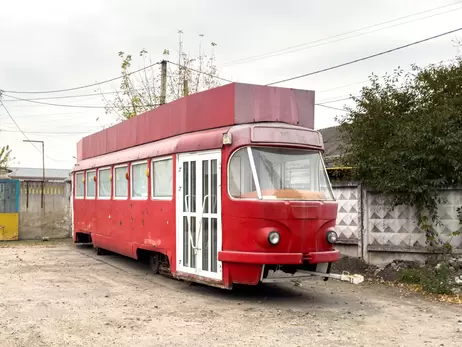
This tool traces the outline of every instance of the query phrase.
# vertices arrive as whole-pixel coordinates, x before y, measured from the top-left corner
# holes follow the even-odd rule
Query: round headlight
[[[278,244],[280,240],[280,236],[278,232],[274,231],[273,231],[268,234],[268,242],[273,245],[277,245]]]
[[[327,232],[326,236],[328,243],[329,243],[333,244],[337,242],[338,237],[336,232],[334,231],[331,231]]]

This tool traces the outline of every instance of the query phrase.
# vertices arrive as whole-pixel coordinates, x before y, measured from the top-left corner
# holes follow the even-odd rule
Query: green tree
[[[101,91],[106,107],[106,114],[116,114],[118,120],[128,119],[159,106],[161,85],[161,69],[160,65],[149,66],[153,63],[146,50],[142,49],[139,53],[144,69],[136,73],[132,73],[133,56],[122,51],[118,53],[121,60],[121,71],[122,79],[119,90],[113,98],[108,98]],[[219,86],[216,78],[217,72],[214,49],[217,43],[210,42],[211,53],[207,54],[203,48],[203,35],[199,35],[200,41],[197,55],[192,55],[184,52],[183,45],[182,32],[180,29],[177,55],[167,66],[167,87],[166,102],[173,101],[185,95],[185,87],[187,94],[193,93]],[[163,53],[164,60],[170,61],[170,50],[165,49]]]
[[[359,97],[354,98],[356,105],[347,109],[346,115],[340,119],[340,127],[344,144],[344,164],[355,167],[353,175],[368,186],[390,196],[392,200],[392,207],[405,204],[416,207],[420,227],[426,234],[428,247],[436,247],[441,241],[435,230],[434,225],[440,223],[437,206],[441,202],[440,189],[462,183],[462,60],[458,58],[449,64],[435,64],[422,68],[413,65],[412,71],[406,74],[401,70],[395,70],[393,74],[385,76],[381,81],[375,74],[370,78],[370,85],[362,89]]]
[[[0,171],[2,171],[8,169],[11,162],[14,158],[11,157],[11,150],[8,144],[7,146],[0,147]]]

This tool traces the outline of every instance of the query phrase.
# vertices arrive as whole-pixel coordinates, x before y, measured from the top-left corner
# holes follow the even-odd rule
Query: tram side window
[[[107,199],[111,197],[111,187],[110,178],[111,170],[112,169],[109,168],[105,169],[99,169],[98,172],[98,198],[105,198]]]
[[[128,172],[128,167],[126,165],[119,167],[115,167],[114,172],[114,194],[115,198],[127,198],[128,196],[128,181],[126,177],[126,175]]]
[[[82,172],[75,174],[75,196],[79,198],[83,198],[84,196],[84,183],[83,181],[84,177],[84,173]]]
[[[90,171],[87,171],[86,174],[86,180],[85,178],[86,184],[86,198],[92,199],[95,198],[96,192],[96,184],[94,178],[96,174],[96,171],[94,170]]]
[[[168,198],[172,197],[173,185],[173,161],[170,157],[169,159],[155,160],[152,161],[152,198]]]
[[[132,179],[131,184],[132,189],[131,190],[131,198],[147,198],[148,194],[148,186],[147,165],[147,161],[142,163],[136,163],[131,166],[132,170],[131,179]]]

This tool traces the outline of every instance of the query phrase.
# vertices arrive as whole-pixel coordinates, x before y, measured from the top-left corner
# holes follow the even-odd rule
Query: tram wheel
[[[160,264],[159,254],[157,253],[151,253],[149,259],[149,263],[151,271],[155,274],[159,274]]]
[[[96,254],[97,255],[105,255],[108,253],[105,250],[99,247],[94,247],[94,251]]]

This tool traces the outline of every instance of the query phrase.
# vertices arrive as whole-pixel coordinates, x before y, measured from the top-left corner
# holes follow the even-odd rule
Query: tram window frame
[[[85,177],[85,172],[83,171],[79,171],[81,172],[76,172],[75,177],[75,190],[74,195],[76,199],[84,199],[85,195],[85,183],[83,180]],[[78,190],[80,184],[84,185],[83,186],[83,188],[82,195],[79,195]],[[80,178],[78,177],[81,176]]]
[[[96,169],[91,169],[93,170],[87,170],[85,173],[85,198],[91,200],[92,200],[96,199],[97,191],[97,186],[95,181],[94,178],[96,175]],[[89,182],[92,182],[92,184],[94,187],[94,194],[91,196],[89,196],[88,189],[90,186]],[[88,176],[91,175],[90,177]]]
[[[255,201],[259,200],[258,197],[253,198],[251,197],[237,197],[233,195],[230,188],[231,170],[231,164],[234,157],[240,150],[246,151],[245,157],[249,162],[250,167],[250,158],[248,158],[247,149],[248,145],[245,145],[234,150],[228,159],[227,166],[226,181],[228,197],[232,200],[239,201]],[[255,192],[257,188],[256,188],[253,176],[252,171],[250,171],[250,177],[247,179],[251,181],[251,187],[255,188]],[[239,158],[239,171],[241,174],[243,167],[246,163],[242,163],[242,158]]]
[[[127,189],[126,195],[122,196],[117,196],[117,188],[116,184],[117,180],[116,177],[116,173],[117,169],[125,168],[125,174],[129,172],[128,165],[129,164],[122,164],[114,166],[113,171],[113,182],[112,186],[113,192],[113,199],[116,200],[127,200],[129,195],[129,180],[126,179],[125,176],[123,182],[125,182]]]
[[[149,166],[148,160],[141,160],[143,161],[132,162],[130,166],[130,198],[133,200],[147,200],[149,195],[149,184],[150,174],[146,175],[146,170],[148,170]],[[146,178],[146,185],[145,196],[135,196],[133,195],[135,190],[134,187],[135,180],[135,176],[133,173],[133,168],[138,165],[146,165],[146,168],[143,177]]]
[[[228,197],[232,200],[237,201],[241,201],[250,200],[254,201],[258,200],[263,201],[286,201],[291,199],[279,198],[270,198],[260,199],[257,197],[238,197],[234,196],[230,188],[231,186],[231,165],[234,158],[236,154],[249,148],[253,149],[254,148],[278,148],[273,146],[244,145],[244,146],[235,149],[232,153],[228,159],[227,166],[227,189]],[[320,151],[312,149],[308,149],[296,148],[286,147],[292,149],[303,151],[310,151],[317,154],[322,162],[322,170],[328,183],[327,189],[329,193],[330,198],[327,198],[319,200],[299,200],[302,201],[334,201],[335,199],[331,186],[329,187],[330,184],[326,168],[324,163],[322,160],[322,155]],[[310,170],[311,175],[316,175],[317,170]],[[242,164],[242,160],[240,157],[239,165],[241,168]],[[280,181],[284,184],[285,181],[284,178]],[[285,176],[286,172],[282,172],[282,175]],[[285,171],[285,165],[281,168]],[[252,172],[252,182],[254,180]],[[259,186],[261,190],[261,185],[259,181]],[[260,178],[257,173],[257,178]],[[258,191],[256,186],[255,189]],[[247,159],[250,161],[250,158]]]
[[[97,194],[97,198],[100,200],[110,200],[112,195],[112,186],[111,181],[112,169],[113,168],[109,167],[98,168],[97,181],[97,187],[98,185]],[[101,179],[101,172],[108,171],[109,171],[109,196],[101,196],[101,191],[100,187]]]
[[[172,200],[173,196],[174,178],[174,172],[173,159],[172,155],[167,157],[155,158],[151,159],[151,163],[150,167],[151,171],[150,173],[151,187],[151,199],[156,200]],[[155,178],[155,171],[154,167],[156,163],[162,162],[163,161],[169,161],[170,163],[170,182],[171,180],[170,189],[170,194],[167,196],[156,196],[154,191],[156,186],[154,182]]]

